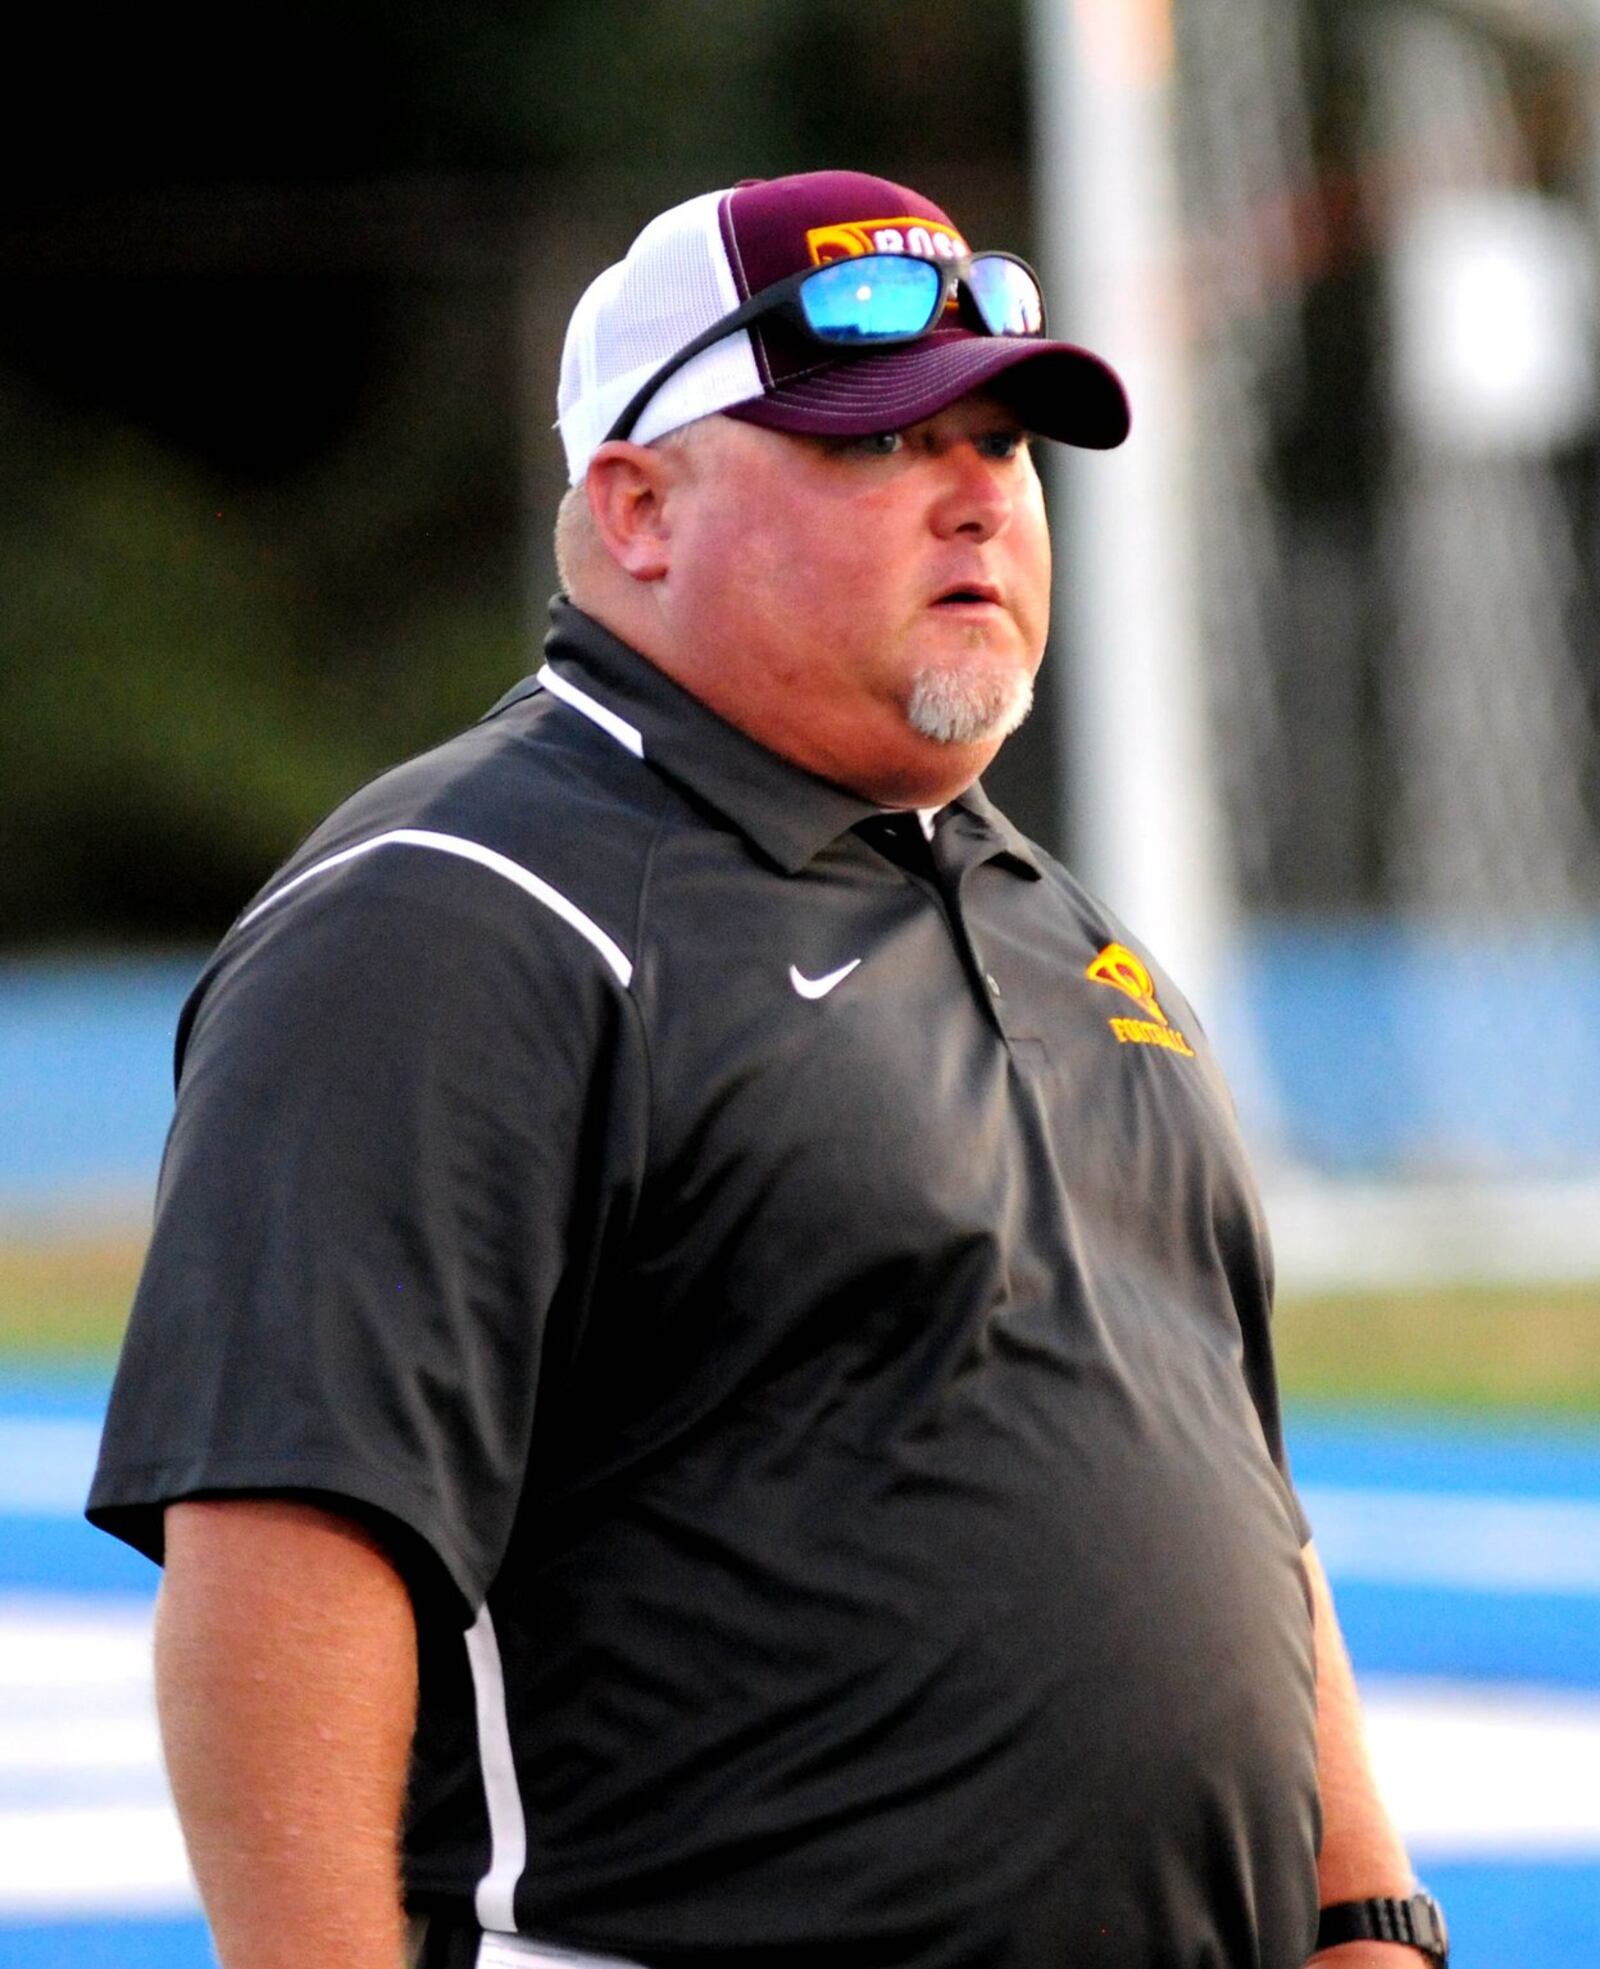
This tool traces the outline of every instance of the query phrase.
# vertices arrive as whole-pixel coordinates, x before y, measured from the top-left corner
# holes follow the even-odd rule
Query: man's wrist
[[[1307,1964],[1307,1969],[1421,1969],[1422,1963],[1433,1963],[1433,1958],[1407,1941],[1338,1941],[1334,1947],[1319,1949]]]
[[[1308,1969],[1420,1969],[1420,1965],[1432,1963],[1433,1958],[1414,1945],[1380,1941],[1363,1940],[1343,1943],[1320,1949],[1310,1958]]]
[[[1443,1911],[1431,1895],[1417,1887],[1408,1898],[1382,1896],[1332,1903],[1321,1908],[1314,1960],[1344,1963],[1350,1969],[1370,1960],[1375,1969],[1386,1960],[1421,1957],[1436,1969],[1447,1969],[1449,1953],[1448,1933]]]

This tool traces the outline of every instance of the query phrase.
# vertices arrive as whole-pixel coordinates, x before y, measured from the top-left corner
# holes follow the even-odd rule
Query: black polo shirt
[[[559,603],[545,668],[464,735],[370,784],[316,832],[228,935],[187,1007],[154,1235],[114,1393],[90,1516],[157,1557],[163,1504],[196,1493],[291,1490],[333,1499],[386,1527],[417,1585],[424,1676],[406,1870],[416,1904],[474,1907],[486,1925],[655,1964],[964,1969],[1300,1964],[1316,1924],[1312,1664],[1298,1510],[1285,1477],[1268,1337],[1271,1260],[1227,1095],[1192,1011],[1146,951],[972,788],[925,833],[767,754],[574,609]]]

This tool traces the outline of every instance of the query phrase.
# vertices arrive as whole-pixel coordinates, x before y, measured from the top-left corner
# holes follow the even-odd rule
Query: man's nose
[[[1010,520],[1012,505],[1011,489],[1007,476],[1007,462],[987,455],[974,443],[964,442],[951,445],[939,461],[944,476],[933,514],[934,529],[943,537],[966,535],[984,541],[999,533]]]

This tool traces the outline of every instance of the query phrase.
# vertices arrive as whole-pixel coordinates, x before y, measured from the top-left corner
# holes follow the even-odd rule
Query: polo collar
[[[1043,876],[1038,849],[989,798],[980,782],[975,782],[953,801],[946,825],[959,830],[973,850],[973,860],[1003,858],[1017,865],[1019,870],[1037,879]]]
[[[554,674],[553,695],[580,693],[588,702],[578,707],[657,770],[721,813],[772,862],[793,875],[842,834],[882,809],[784,759],[733,726],[593,618],[559,595],[551,605],[552,627],[545,640],[546,669]],[[974,784],[955,801],[961,828],[981,860],[1002,854],[1036,876],[1041,872],[1032,846]],[[978,836],[988,836],[988,852],[984,855]]]

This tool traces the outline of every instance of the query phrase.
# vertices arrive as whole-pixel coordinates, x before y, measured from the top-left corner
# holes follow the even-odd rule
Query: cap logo
[[[946,260],[967,254],[965,239],[954,229],[937,221],[910,216],[847,222],[812,228],[806,233],[806,243],[814,266],[873,253],[901,253],[928,259]]]

